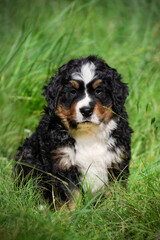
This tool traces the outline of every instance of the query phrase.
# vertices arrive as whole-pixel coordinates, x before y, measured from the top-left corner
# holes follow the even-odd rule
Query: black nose
[[[83,116],[86,117],[86,118],[91,116],[93,112],[93,108],[91,107],[84,107],[80,108],[80,111]]]

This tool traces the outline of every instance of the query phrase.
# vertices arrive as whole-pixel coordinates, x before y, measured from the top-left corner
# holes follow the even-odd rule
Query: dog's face
[[[54,110],[56,115],[61,118],[62,121],[67,128],[73,128],[77,126],[77,124],[90,122],[95,124],[99,124],[102,122],[107,124],[113,116],[115,111],[118,115],[122,111],[125,100],[128,93],[126,85],[120,81],[120,76],[115,69],[110,68],[105,62],[93,56],[89,56],[91,57],[80,59],[76,59],[71,61],[67,64],[63,66],[59,69],[59,74],[54,78],[52,78],[50,83],[46,88],[45,86],[46,91],[44,93],[49,106],[51,108]]]
[[[104,81],[96,75],[95,66],[91,61],[91,63],[87,62],[81,66],[80,72],[73,72],[71,75],[71,79],[66,83],[64,85],[59,96],[58,107],[57,105],[56,113],[62,120],[67,126],[79,124],[79,123],[90,122],[98,124],[103,121],[108,122],[113,115],[112,108],[112,100],[110,92],[109,85],[104,84]],[[104,108],[105,105],[108,108]]]

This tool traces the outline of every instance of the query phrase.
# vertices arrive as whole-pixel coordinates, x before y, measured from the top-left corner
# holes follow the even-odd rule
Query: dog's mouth
[[[81,121],[76,123],[80,124],[84,123],[83,124],[93,123],[93,121],[92,120],[88,118],[85,118]]]
[[[96,118],[92,116],[90,117],[83,117],[81,121],[77,121],[78,126],[80,124],[88,125],[89,124],[99,124],[100,123],[99,119]]]
[[[86,120],[81,123],[91,123],[91,121],[87,120]]]
[[[94,121],[89,120],[85,120],[81,122],[77,122],[77,125],[87,125],[85,126],[89,125],[94,124],[98,125],[99,124],[94,122]]]

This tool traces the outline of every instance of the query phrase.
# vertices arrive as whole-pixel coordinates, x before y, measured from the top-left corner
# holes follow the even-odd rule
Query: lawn
[[[75,239],[109,239],[118,240],[143,239],[156,240],[160,239],[160,66],[160,1],[138,0],[99,0],[87,1],[81,0],[77,1],[67,0],[29,0],[25,1],[17,0],[1,0],[0,6],[0,124],[0,239],[4,240]],[[130,166],[130,175],[126,192],[118,183],[109,189],[108,197],[103,198],[100,194],[91,199],[86,195],[83,203],[72,212],[68,212],[64,209],[57,211],[46,209],[40,209],[38,202],[44,204],[39,193],[35,193],[31,181],[23,188],[16,188],[12,176],[12,169],[14,162],[14,157],[17,148],[24,140],[28,136],[29,132],[34,130],[42,114],[45,102],[42,96],[42,88],[61,65],[73,58],[95,54],[102,58],[112,67],[116,68],[123,78],[124,82],[128,83],[130,94],[126,103],[130,124],[134,132],[132,136],[132,158]]]

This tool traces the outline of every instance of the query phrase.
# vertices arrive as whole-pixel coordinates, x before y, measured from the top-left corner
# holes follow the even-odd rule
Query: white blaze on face
[[[91,102],[91,99],[86,91],[85,92],[85,97],[77,103],[76,108],[76,118],[77,122],[83,122],[83,117],[80,111],[81,108],[84,107],[88,107],[90,102]]]
[[[81,71],[81,75],[83,78],[83,80],[86,86],[90,81],[92,81],[95,76],[95,65],[91,62],[92,63],[87,63],[83,65],[82,64]]]
[[[80,80],[84,82],[85,86],[86,85],[91,81],[92,81],[95,76],[95,65],[91,62],[87,62],[87,63],[82,65],[81,70],[80,72],[76,72],[72,74],[72,78],[76,80]]]
[[[76,80],[79,80],[84,82],[85,88],[88,83],[94,79],[95,75],[95,65],[91,62],[87,62],[87,63],[82,65],[81,70],[80,72],[76,72],[72,74],[72,78]],[[87,107],[91,106],[89,105],[92,100],[88,94],[86,88],[85,93],[85,95],[83,99],[78,102],[76,108],[76,118],[77,122],[81,122],[85,121],[85,120],[80,111],[81,108],[83,107]],[[93,113],[89,120],[92,122],[93,122],[98,124],[99,122],[97,116]]]

